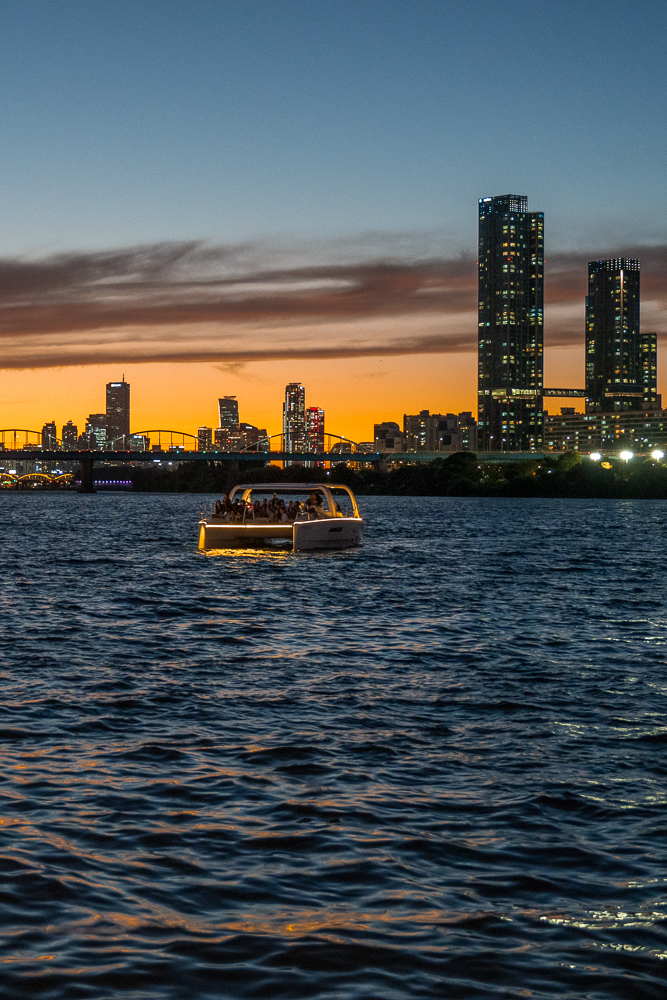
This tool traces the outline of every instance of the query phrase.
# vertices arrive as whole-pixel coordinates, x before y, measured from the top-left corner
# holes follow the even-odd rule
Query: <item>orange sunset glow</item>
[[[111,252],[61,255],[38,261],[0,261],[0,316],[4,361],[0,378],[4,426],[37,429],[46,421],[83,423],[89,413],[104,410],[104,384],[124,376],[131,384],[132,431],[161,428],[194,432],[198,426],[216,426],[216,399],[223,395],[237,395],[242,420],[278,433],[285,383],[299,381],[306,385],[307,403],[325,408],[327,430],[358,441],[372,440],[374,422],[402,419],[403,413],[476,411],[476,265],[473,257],[447,257],[424,260],[362,259],[355,263],[296,263],[267,258],[264,248],[210,247],[196,243],[152,245]],[[562,253],[547,259],[545,282],[545,386],[583,387],[583,327],[587,253]],[[661,246],[635,249],[642,262],[644,328],[667,332],[667,296],[661,281],[667,250]]]
[[[351,365],[348,360],[284,362],[257,362],[226,370],[211,364],[139,364],[123,366],[86,366],[70,369],[57,368],[0,373],[0,382],[6,426],[36,429],[46,420],[83,422],[89,413],[105,410],[104,384],[124,374],[132,387],[132,427],[137,431],[158,428],[195,432],[198,426],[213,426],[217,421],[217,398],[221,395],[237,395],[242,419],[267,429],[269,435],[282,429],[282,405],[285,383],[296,380],[306,385],[308,405],[321,405],[326,411],[327,429],[356,441],[372,441],[374,422],[384,420],[402,421],[403,414],[428,409],[432,412],[476,411],[476,353],[469,352],[450,355],[411,355],[381,358],[363,358]],[[575,384],[583,363],[583,348],[555,348],[544,366],[552,384]]]

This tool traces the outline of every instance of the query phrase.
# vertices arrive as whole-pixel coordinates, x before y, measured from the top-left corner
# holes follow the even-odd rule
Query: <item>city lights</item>
[[[204,419],[197,431],[149,430],[130,432],[130,385],[124,378],[106,384],[106,409],[77,422],[46,421],[41,430],[0,429],[0,450],[42,451],[40,458],[26,457],[20,471],[43,472],[39,462],[67,461],[75,470],[80,452],[93,461],[111,462],[103,453],[141,453],[169,451],[178,462],[198,451],[200,458],[251,452],[288,463],[323,464],[304,455],[366,455],[364,463],[429,461],[457,453],[515,457],[577,454],[604,469],[619,467],[635,458],[661,464],[667,453],[667,416],[657,384],[658,333],[639,329],[640,259],[622,257],[588,262],[585,387],[547,387],[543,375],[543,279],[544,213],[528,211],[527,196],[508,194],[479,200],[478,421],[472,411],[403,413],[402,420],[376,420],[367,440],[354,441],[325,430],[325,408],[305,405],[306,389],[302,382],[287,382],[282,410],[282,433],[239,421],[239,402],[235,395],[217,396],[217,428]],[[544,409],[551,398],[583,404],[560,406],[558,413]],[[398,416],[399,398],[386,402],[394,411],[376,416]],[[526,350],[528,361],[517,362]]]

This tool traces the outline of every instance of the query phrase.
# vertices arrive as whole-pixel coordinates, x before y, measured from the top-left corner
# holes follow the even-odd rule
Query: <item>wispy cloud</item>
[[[327,246],[286,248],[252,243],[216,247],[196,242],[166,243],[98,253],[65,254],[39,260],[0,260],[0,366],[7,368],[40,367],[139,361],[204,361],[237,366],[260,360],[345,358],[472,351],[476,344],[476,263],[469,255],[411,257],[408,239],[378,238],[346,248]],[[547,260],[546,286],[548,344],[580,343],[588,259],[619,254],[615,252],[555,254]],[[642,259],[642,306],[658,332],[667,332],[667,246],[623,248],[623,253]]]

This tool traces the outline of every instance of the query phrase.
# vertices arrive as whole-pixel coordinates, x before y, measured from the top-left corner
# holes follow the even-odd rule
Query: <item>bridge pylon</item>
[[[92,494],[96,493],[94,486],[94,461],[92,456],[82,453],[80,460],[80,466],[81,478],[79,487],[76,493],[85,494]]]

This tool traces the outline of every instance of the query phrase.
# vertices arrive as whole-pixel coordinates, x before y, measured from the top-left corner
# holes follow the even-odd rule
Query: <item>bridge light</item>
[[[590,459],[595,462],[597,462],[601,460],[602,456],[599,452],[595,452],[590,455]]]
[[[651,452],[651,456],[654,460],[659,461],[663,459],[664,457],[664,452],[660,450],[655,450]]]
[[[620,458],[626,462],[626,463],[630,461],[634,456],[633,457],[633,452],[629,451],[622,451],[620,454]]]

